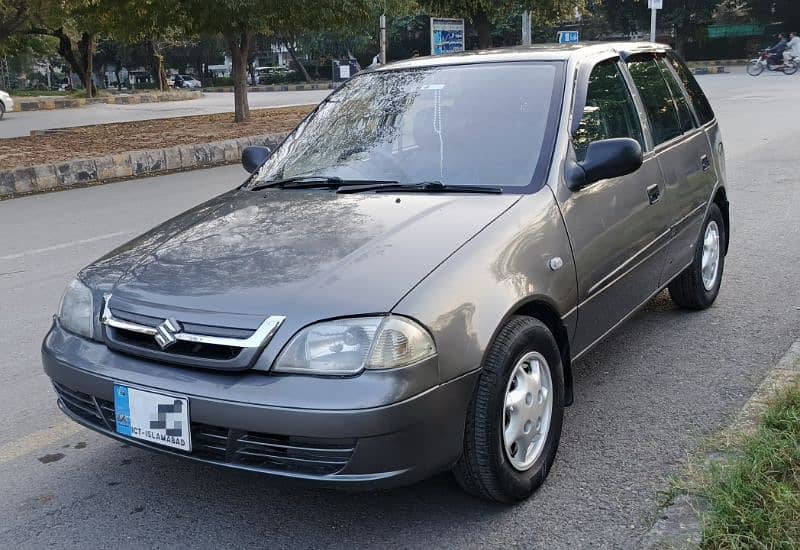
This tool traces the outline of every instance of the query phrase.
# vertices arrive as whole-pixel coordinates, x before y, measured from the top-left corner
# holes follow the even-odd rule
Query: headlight
[[[62,327],[69,331],[89,338],[93,338],[94,316],[93,298],[91,291],[77,278],[71,281],[66,288],[60,302],[58,315],[59,321]]]
[[[420,361],[436,354],[435,345],[430,335],[413,320],[396,316],[383,316],[345,319],[318,323],[307,327],[294,336],[277,359],[274,367],[274,371],[312,374],[345,375],[357,374],[364,369],[385,369],[403,367]]]

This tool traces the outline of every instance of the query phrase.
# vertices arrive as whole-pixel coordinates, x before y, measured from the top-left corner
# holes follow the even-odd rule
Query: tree
[[[113,0],[30,0],[37,3],[35,9],[31,8],[28,24],[23,32],[29,34],[48,35],[58,39],[58,51],[73,72],[77,73],[86,90],[87,97],[93,97],[97,94],[93,79],[93,60],[99,37],[108,27],[109,21],[114,11]]]
[[[7,41],[13,36],[22,31],[29,23],[31,15],[31,4],[30,0],[0,0],[0,45]]]
[[[142,43],[146,46],[153,79],[161,91],[167,90],[168,86],[162,51],[167,45],[179,43],[184,31],[189,25],[187,16],[178,0],[116,0],[116,9],[109,22],[109,27],[116,40],[131,44]]]
[[[231,56],[235,106],[235,122],[245,122],[249,117],[249,107],[247,93],[247,66],[255,35],[262,34],[275,37],[286,44],[293,59],[301,70],[305,71],[294,50],[295,40],[301,33],[317,30],[321,31],[340,25],[345,25],[365,15],[369,0],[178,0],[190,19],[189,26],[195,32],[213,35],[219,34],[223,36]]]
[[[707,26],[713,22],[713,16],[718,0],[688,0],[676,1],[664,2],[664,8],[661,12],[662,21],[665,26],[671,26],[674,30],[675,49],[680,55],[684,55],[687,42],[691,40],[699,41],[705,38]]]
[[[247,93],[247,62],[255,33],[269,31],[271,18],[275,9],[275,3],[268,0],[179,0],[184,12],[189,16],[188,27],[194,32],[212,35],[222,35],[231,54],[235,109],[234,122],[246,122],[249,117],[249,107]]]
[[[375,7],[377,3],[366,0],[280,0],[272,18],[270,22],[272,32],[287,49],[293,62],[301,72],[306,81],[310,83],[310,78],[305,68],[297,55],[295,45],[304,33],[320,33],[331,32],[343,35],[347,34],[347,29],[361,30],[372,14],[371,7]]]
[[[530,10],[535,21],[541,24],[553,22],[573,17],[576,10],[583,8],[586,0],[420,0],[420,4],[433,14],[438,15],[458,17],[465,17],[474,25],[478,36],[478,47],[483,49],[493,47],[491,33],[496,21],[512,11],[517,10]]]
[[[663,9],[659,11],[659,19],[661,28],[673,29],[674,33],[676,50],[683,56],[687,42],[700,40],[705,37],[705,28],[714,21],[714,13],[721,0],[668,0],[663,3]],[[650,13],[645,0],[602,0],[602,4],[612,28],[627,31],[633,31],[649,29]]]

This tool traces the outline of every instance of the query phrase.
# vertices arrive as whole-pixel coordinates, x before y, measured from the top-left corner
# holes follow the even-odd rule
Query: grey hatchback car
[[[573,399],[572,364],[664,288],[682,309],[704,309],[713,303],[720,288],[730,228],[722,141],[713,110],[688,68],[668,47],[642,42],[496,50],[405,61],[360,73],[326,99],[273,151],[255,146],[242,152],[250,176],[245,183],[160,225],[83,269],[67,287],[42,348],[44,369],[53,382],[61,410],[80,424],[131,444],[183,458],[338,487],[373,488],[409,484],[450,468],[467,492],[506,503],[526,498],[544,481],[556,456],[565,408]]]

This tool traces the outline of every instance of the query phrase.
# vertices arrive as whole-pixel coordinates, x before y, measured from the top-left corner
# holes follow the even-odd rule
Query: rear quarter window
[[[697,81],[688,68],[678,56],[673,52],[668,52],[667,58],[681,80],[702,126],[714,119],[714,113],[708,100]]]
[[[657,62],[662,69],[662,73],[672,93],[678,113],[679,123],[683,132],[688,132],[694,128],[694,121],[683,92],[682,87],[668,67],[668,63],[663,56],[657,56]]]

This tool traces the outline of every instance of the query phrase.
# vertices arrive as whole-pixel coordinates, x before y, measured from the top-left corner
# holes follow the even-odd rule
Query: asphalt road
[[[207,93],[202,98],[194,100],[127,105],[94,104],[82,108],[7,113],[0,123],[0,138],[27,136],[33,130],[69,127],[105,123],[123,122],[159,118],[166,118],[234,111],[233,93]],[[329,90],[313,91],[271,92],[253,92],[249,94],[250,108],[264,108],[311,104],[317,104],[329,94]]]
[[[537,547],[634,547],[657,513],[657,492],[703,436],[722,428],[746,400],[765,373],[800,334],[800,186],[797,179],[800,78],[766,75],[754,80],[740,75],[702,77],[724,129],[734,232],[721,294],[712,309],[696,313],[678,312],[664,294],[576,365],[576,404],[567,411],[559,455],[548,481],[533,499],[513,507],[489,504],[462,494],[448,475],[394,491],[358,494],[318,490],[170,459],[119,444],[70,423],[56,408],[55,397],[41,368],[37,349],[65,283],[84,264],[151,225],[236,184],[244,174],[239,167],[228,167],[0,202],[0,450],[0,546],[10,548],[45,547],[323,547],[473,547],[485,545]]]

